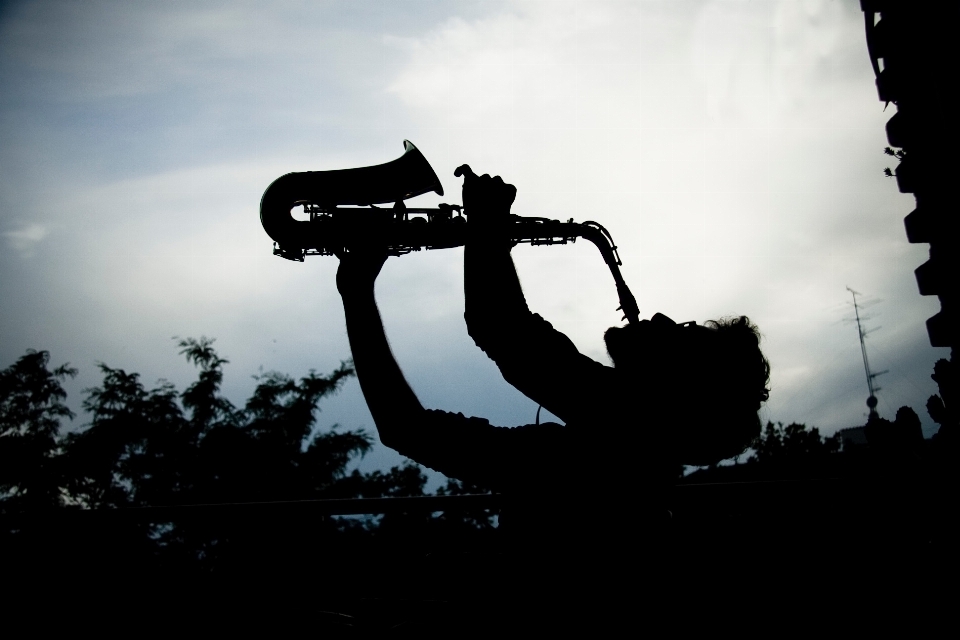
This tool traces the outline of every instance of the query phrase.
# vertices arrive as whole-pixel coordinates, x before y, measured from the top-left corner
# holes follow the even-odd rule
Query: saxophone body
[[[302,262],[309,255],[334,255],[362,246],[384,247],[393,256],[415,251],[458,247],[466,244],[470,232],[465,210],[459,205],[442,204],[434,208],[408,208],[403,201],[432,191],[442,196],[443,188],[435,173],[419,150],[410,141],[404,141],[404,154],[393,161],[379,165],[341,170],[289,173],[277,179],[266,189],[261,200],[260,217],[264,229],[274,241],[274,254],[289,260]],[[598,247],[614,278],[625,317],[631,322],[639,322],[638,306],[619,270],[621,262],[610,234],[599,223],[567,221],[512,215],[508,233],[511,241],[536,245],[566,244],[582,237]],[[300,208],[300,220],[293,217],[293,210]]]

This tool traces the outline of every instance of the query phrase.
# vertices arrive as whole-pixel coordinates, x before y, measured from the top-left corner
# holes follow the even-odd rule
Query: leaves
[[[899,160],[903,160],[906,156],[906,152],[901,149],[894,149],[888,146],[884,148],[884,154],[895,157]]]
[[[804,424],[792,423],[784,427],[783,423],[768,422],[762,433],[751,445],[755,452],[749,461],[764,462],[783,462],[793,460],[808,460],[830,454],[839,452],[841,445],[840,437],[836,435],[826,438],[821,437],[818,428],[807,428]]]
[[[220,388],[223,378],[222,366],[230,361],[218,356],[212,346],[214,339],[202,337],[198,340],[191,338],[179,340],[180,353],[201,370],[198,380],[189,386],[181,395],[182,405],[192,413],[191,422],[198,438],[202,436],[202,432],[218,423],[232,423],[236,416],[234,407],[228,400],[219,395]]]
[[[906,156],[906,152],[902,149],[894,149],[888,146],[884,148],[884,152],[886,155],[894,157],[902,162]],[[884,169],[884,176],[891,178],[896,177],[896,173],[888,167]]]
[[[61,419],[74,417],[64,403],[67,395],[60,382],[76,372],[65,366],[50,371],[46,352],[30,352],[0,376],[0,513],[19,513],[53,507],[105,509],[169,505],[289,502],[322,498],[399,497],[423,495],[427,479],[420,467],[408,461],[391,469],[360,472],[356,463],[373,448],[374,438],[363,430],[319,425],[320,402],[336,393],[355,373],[349,360],[325,376],[312,371],[298,379],[275,371],[255,376],[255,389],[240,409],[223,396],[224,366],[229,362],[215,351],[212,338],[176,339],[180,354],[198,370],[196,379],[182,391],[163,379],[150,388],[137,373],[99,363],[100,384],[82,391],[86,422],[80,430],[62,435]],[[201,570],[248,570],[252,566],[272,566],[281,558],[300,563],[321,534],[359,541],[370,535],[420,538],[428,533],[456,531],[480,535],[493,529],[495,517],[490,509],[438,514],[392,513],[382,517],[324,518],[278,504],[267,519],[209,517],[220,512],[201,507],[163,524],[92,519],[86,530],[72,529],[65,557],[82,561],[95,547],[124,567],[131,561],[196,567]],[[55,529],[46,531],[43,545],[34,545],[35,536],[14,527],[0,529],[0,541],[17,557],[16,543],[35,549],[35,558],[55,558],[55,549],[64,548]],[[461,493],[481,490],[451,481],[441,493]]]
[[[12,496],[40,493],[38,482],[46,483],[42,492],[56,505],[64,494],[70,503],[93,508],[179,504],[422,494],[426,479],[415,464],[362,474],[349,468],[372,448],[373,438],[362,430],[316,427],[320,400],[336,393],[355,372],[348,360],[326,376],[312,370],[298,381],[277,371],[255,376],[256,389],[240,410],[221,394],[226,359],[215,352],[213,338],[175,338],[180,354],[199,369],[197,379],[181,392],[164,380],[149,390],[137,374],[100,363],[101,385],[84,390],[83,407],[90,419],[80,431],[60,436],[60,418],[74,417],[63,402],[67,395],[59,382],[77,372],[65,365],[49,372],[49,353],[30,351],[0,376],[0,490]]]
[[[74,414],[63,403],[67,395],[61,384],[66,377],[74,377],[78,371],[63,364],[52,372],[48,371],[49,352],[30,350],[13,365],[0,373],[0,436],[33,434],[51,438],[58,431],[60,417],[74,418]]]
[[[30,350],[15,363],[0,373],[0,497],[7,507],[27,508],[57,506],[61,501],[58,487],[60,471],[56,463],[59,450],[58,437],[61,419],[72,419],[74,415],[64,402],[67,396],[62,384],[65,379],[76,375],[77,371],[65,364],[52,371],[48,370],[49,352]]]

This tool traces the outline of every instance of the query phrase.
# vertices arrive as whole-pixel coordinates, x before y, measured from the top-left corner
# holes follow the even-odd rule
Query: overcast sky
[[[77,409],[84,389],[98,383],[96,361],[141,373],[147,385],[166,377],[183,388],[196,374],[178,354],[172,336],[212,336],[227,359],[225,393],[239,405],[251,393],[258,368],[303,376],[311,367],[325,373],[350,356],[331,256],[293,263],[274,257],[258,217],[261,193],[276,177],[291,171],[339,169],[391,161],[409,138],[423,151],[443,182],[447,197],[421,196],[411,206],[460,201],[459,163],[502,177],[519,188],[515,214],[602,222],[613,234],[644,317],[660,311],[679,321],[746,314],[760,326],[772,368],[772,391],[763,419],[806,423],[827,433],[865,421],[867,389],[847,285],[874,299],[867,349],[881,386],[879,411],[888,418],[904,403],[920,412],[927,435],[936,430],[924,411],[933,363],[948,352],[929,346],[923,322],[939,310],[937,299],[919,296],[912,271],[927,258],[927,245],[908,245],[901,221],[914,205],[884,174],[884,124],[896,109],[879,103],[864,41],[862,13],[856,0],[631,1],[349,1],[339,2],[20,2],[0,5],[0,366],[8,366],[29,348],[50,350],[54,365],[69,361],[81,374],[66,386]],[[462,322],[462,249],[391,257],[377,285],[382,312],[396,357],[425,405],[514,425],[533,422],[537,407],[510,387],[471,341]],[[530,306],[571,337],[584,353],[607,363],[601,333],[621,321],[613,282],[592,244],[520,248],[514,251]],[[324,406],[319,424],[373,428],[355,380]],[[400,458],[380,447],[363,465],[393,464]],[[706,381],[689,380],[691,394]]]

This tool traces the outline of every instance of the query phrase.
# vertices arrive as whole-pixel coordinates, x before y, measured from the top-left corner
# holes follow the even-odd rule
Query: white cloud
[[[30,3],[0,29],[0,57],[14,97],[4,105],[4,134],[18,143],[0,149],[2,207],[43,223],[4,226],[7,244],[26,252],[43,242],[49,258],[37,269],[20,269],[13,255],[5,272],[5,352],[12,358],[25,347],[46,348],[90,374],[97,359],[157,378],[179,366],[169,335],[214,335],[238,380],[262,366],[301,375],[308,369],[331,370],[348,352],[331,257],[294,264],[274,258],[256,215],[260,196],[271,180],[288,171],[337,169],[383,162],[399,157],[404,137],[416,143],[437,170],[451,203],[460,201],[453,169],[464,161],[519,185],[518,215],[597,220],[609,228],[620,247],[625,273],[647,316],[659,310],[682,321],[745,312],[762,326],[775,373],[770,418],[811,422],[828,430],[858,420],[864,404],[856,334],[825,310],[846,298],[846,284],[888,300],[874,344],[913,382],[886,384],[880,398],[921,407],[929,390],[929,364],[912,368],[903,352],[925,343],[922,320],[936,312],[936,300],[920,298],[911,277],[926,248],[906,245],[901,220],[913,204],[883,177],[884,120],[863,44],[862,17],[855,2],[598,2],[445,3],[419,15],[413,3],[370,3],[314,4],[220,10],[209,5],[71,9],[69,4]],[[391,344],[414,387],[434,406],[487,416],[503,425],[530,421],[537,407],[516,396],[464,332],[460,252],[424,252],[389,261],[377,289]],[[522,248],[514,252],[530,304],[572,337],[585,353],[604,361],[602,331],[620,320],[612,280],[592,245]],[[356,388],[331,415],[350,426],[371,425]],[[245,398],[243,383],[228,382],[234,399]],[[361,4],[353,23],[340,17]]]
[[[829,431],[860,418],[859,349],[836,353],[820,346],[847,344],[849,337],[819,310],[845,298],[848,283],[890,300],[885,346],[923,344],[923,320],[932,309],[915,291],[910,272],[923,260],[923,248],[906,244],[901,220],[913,203],[882,177],[885,115],[877,98],[863,37],[862,15],[856,3],[785,0],[781,2],[627,3],[512,3],[500,13],[473,20],[452,19],[420,37],[390,41],[406,58],[387,90],[402,101],[416,125],[418,143],[439,172],[467,161],[480,171],[499,173],[519,187],[516,214],[598,220],[611,230],[620,247],[625,273],[647,316],[658,310],[683,320],[746,313],[761,325],[774,366],[774,419],[805,420],[808,413]],[[561,247],[517,250],[517,261],[531,305],[547,316],[589,354],[602,354],[601,330],[614,322],[608,276],[592,251]],[[829,398],[838,379],[847,382],[849,402]],[[912,370],[907,374],[920,397],[931,386]],[[889,397],[910,398],[890,387]],[[456,202],[456,184],[446,188]]]
[[[37,223],[33,223],[16,230],[4,232],[1,235],[6,238],[11,247],[22,254],[27,256],[32,255],[33,251],[37,245],[49,235],[49,229],[45,226]]]

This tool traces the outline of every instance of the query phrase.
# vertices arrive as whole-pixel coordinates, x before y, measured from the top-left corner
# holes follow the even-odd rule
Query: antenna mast
[[[874,378],[887,372],[887,370],[875,373],[871,373],[867,353],[865,346],[865,338],[868,332],[863,330],[861,320],[859,313],[859,304],[857,300],[857,295],[863,295],[848,286],[847,289],[852,294],[858,332],[869,393],[866,403],[869,409],[869,416],[868,420],[873,420],[879,417],[876,407],[878,403],[875,393],[880,390],[880,387],[875,385]]]

